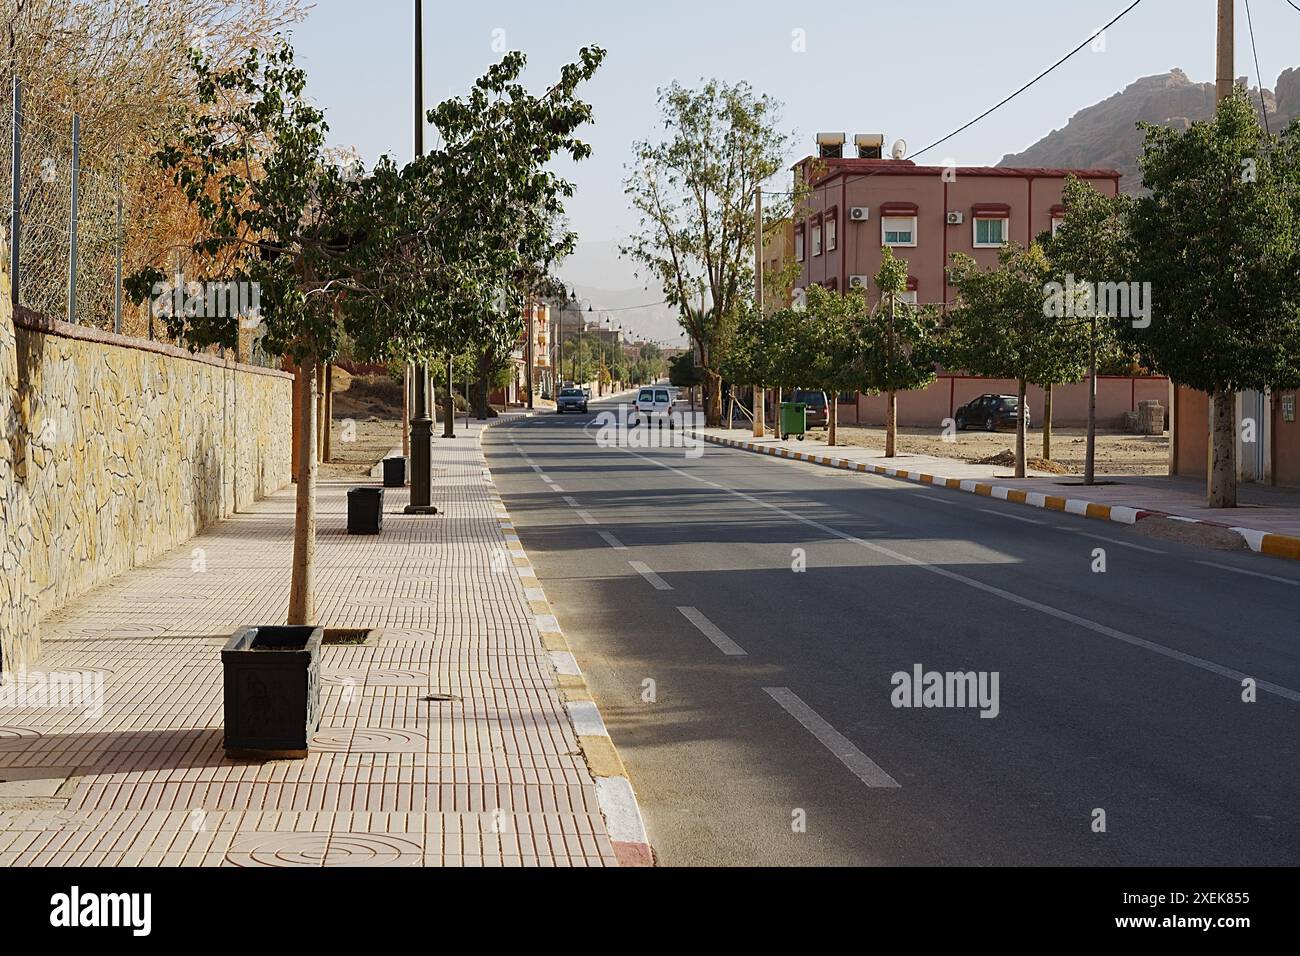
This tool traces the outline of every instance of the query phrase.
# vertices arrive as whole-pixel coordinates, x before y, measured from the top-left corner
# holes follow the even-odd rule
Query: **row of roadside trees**
[[[403,165],[385,156],[370,170],[329,161],[326,118],[305,95],[306,77],[283,38],[266,50],[254,50],[234,65],[214,62],[198,50],[190,55],[196,96],[202,108],[178,117],[154,156],[157,167],[182,189],[198,222],[190,246],[212,281],[255,283],[261,291],[259,316],[167,314],[168,332],[193,348],[237,346],[241,323],[255,322],[263,351],[297,368],[297,503],[289,624],[314,622],[314,588],[317,368],[333,360],[345,343],[367,361],[423,364],[438,369],[467,354],[478,371],[491,373],[522,333],[525,298],[550,292],[546,264],[564,259],[576,238],[561,226],[564,203],[574,187],[552,170],[555,157],[583,160],[591,148],[575,135],[593,116],[578,91],[604,60],[604,50],[588,46],[541,95],[522,85],[523,53],[509,52],[461,97],[452,98],[427,111],[440,145]],[[165,277],[155,266],[134,273],[127,287],[139,302]]]
[[[1055,236],[1045,233],[1027,247],[1009,244],[990,269],[959,253],[948,266],[956,300],[945,310],[902,303],[908,264],[886,248],[874,282],[876,306],[857,290],[842,295],[811,286],[802,304],[760,316],[748,300],[732,302],[730,318],[714,313],[705,377],[713,370],[736,384],[824,390],[831,414],[828,440],[835,443],[835,392],[888,393],[887,455],[896,453],[895,392],[927,385],[938,366],[1017,381],[1022,409],[1028,384],[1046,389],[1043,457],[1051,458],[1051,388],[1086,379],[1091,383],[1085,482],[1095,480],[1095,375],[1145,369],[1211,395],[1210,505],[1235,507],[1236,392],[1300,387],[1300,122],[1276,136],[1261,128],[1251,103],[1240,92],[1222,101],[1215,118],[1182,131],[1146,124],[1141,166],[1146,195],[1108,197],[1078,179],[1066,181],[1066,215]],[[1025,474],[1025,432],[1022,419],[1016,433],[1016,473]],[[682,319],[689,332],[699,319]]]

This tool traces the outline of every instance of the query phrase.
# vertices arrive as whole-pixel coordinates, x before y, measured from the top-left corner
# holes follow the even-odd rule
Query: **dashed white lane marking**
[[[1018,521],[1025,523],[1043,526],[1048,523],[1040,520],[1012,514],[994,509],[987,509],[981,508],[976,509],[984,513]]]
[[[675,473],[685,478],[732,495],[880,555],[1010,602],[1076,625],[1097,634],[1198,668],[1239,683],[1244,680],[1255,680],[1255,686],[1292,702],[1300,703],[1300,692],[1275,683],[1258,679],[1240,671],[1127,633],[1069,612],[1017,594],[849,534],[746,493],[699,476],[631,450],[618,447],[618,450]]]
[[[1214,568],[1265,579],[1293,586],[1300,586],[1300,581],[1265,573],[1242,569],[1221,563],[1197,560],[1196,563]]]
[[[547,476],[544,475],[540,477],[546,484],[553,486],[556,484],[554,480]]]
[[[636,561],[628,561],[629,565],[643,577],[657,590],[672,590],[673,588],[657,574],[644,562]]]
[[[566,495],[562,496],[562,498],[567,505],[575,509],[580,507],[579,503],[573,497]]]
[[[535,463],[530,463],[530,467],[537,472],[541,474],[543,470],[541,466],[540,466]]]
[[[952,506],[960,506],[959,500],[928,494],[917,492],[917,496],[933,501]]]
[[[727,656],[747,656],[746,651],[733,641],[718,627],[696,608],[687,606],[680,606],[676,609]]]
[[[583,521],[589,525],[596,525],[600,522],[587,511],[583,510],[576,510],[575,512]]]
[[[626,545],[622,544],[614,535],[606,531],[602,530],[597,533],[610,547],[616,550],[627,550]]]
[[[1161,550],[1127,542],[1107,536],[1099,535],[1087,532],[1075,530],[1075,533],[1085,537],[1148,553],[1162,555],[1168,553]]]
[[[787,687],[768,687],[763,690],[792,716],[868,787],[881,788],[899,788],[900,784],[845,737],[837,731],[801,699]]]

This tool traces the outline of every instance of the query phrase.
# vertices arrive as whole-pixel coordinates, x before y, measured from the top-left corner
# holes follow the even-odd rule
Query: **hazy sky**
[[[676,79],[689,85],[711,75],[730,81],[743,79],[784,103],[784,125],[798,135],[791,159],[804,155],[815,131],[878,132],[918,149],[964,123],[1041,71],[1128,5],[1129,0],[878,0],[798,4],[783,0],[670,0],[631,3],[620,0],[479,0],[449,4],[425,0],[425,104],[462,92],[496,58],[493,43],[528,53],[530,83],[541,89],[583,44],[599,44],[610,54],[585,94],[595,105],[596,124],[585,131],[595,155],[570,172],[579,190],[568,206],[572,224],[585,242],[619,239],[632,224],[620,183],[633,141],[650,133],[656,122],[656,89]],[[1105,36],[1104,52],[1086,49],[1044,81],[924,159],[938,162],[950,156],[962,164],[994,163],[1059,127],[1077,110],[1109,96],[1139,77],[1181,66],[1195,82],[1213,80],[1215,0],[1145,0]],[[357,147],[369,166],[384,151],[404,160],[412,151],[412,0],[318,0],[307,21],[295,29],[295,46],[310,75],[310,92],[327,113],[335,145]],[[1251,0],[1261,71],[1269,88],[1283,68],[1300,65],[1300,13],[1281,0]],[[1243,2],[1238,0],[1236,73],[1256,80]]]

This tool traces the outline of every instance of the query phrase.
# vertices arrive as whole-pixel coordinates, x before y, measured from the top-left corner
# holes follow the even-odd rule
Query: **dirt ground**
[[[990,433],[972,430],[955,433],[953,441],[946,441],[935,428],[899,428],[898,451],[904,454],[921,454],[958,459],[970,462],[985,462],[1003,455],[1014,461],[1015,433],[1010,430]],[[1099,429],[1097,434],[1096,465],[1098,474],[1167,475],[1169,435],[1145,436]],[[1069,473],[1082,473],[1086,448],[1085,429],[1056,427],[1052,434],[1052,463],[1058,467],[1042,469]],[[847,425],[840,423],[836,436],[840,444],[884,448],[885,432],[884,427]],[[1042,454],[1042,429],[1031,429],[1026,436],[1026,450],[1032,467],[1041,467],[1031,461]],[[808,439],[825,442],[825,428],[809,431]]]
[[[367,477],[371,468],[392,449],[401,446],[402,384],[385,376],[351,376],[336,368],[334,375],[334,401],[331,440],[332,460],[319,465],[318,476],[321,480],[355,479]]]

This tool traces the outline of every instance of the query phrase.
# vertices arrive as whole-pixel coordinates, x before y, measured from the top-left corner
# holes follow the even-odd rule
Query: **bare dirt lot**
[[[970,462],[985,462],[1006,454],[1007,459],[1013,460],[1015,437],[1014,431],[985,432],[973,430],[955,433],[955,441],[946,441],[936,429],[918,428],[899,428],[898,451],[905,454],[923,454],[957,459]],[[1097,430],[1096,466],[1098,474],[1147,475],[1167,475],[1169,435],[1153,436],[1136,435],[1110,430]],[[1052,468],[1042,468],[1063,473],[1082,473],[1086,444],[1084,428],[1058,428],[1052,434]],[[883,449],[885,442],[884,427],[839,424],[837,432],[838,443]],[[1026,448],[1031,467],[1041,468],[1043,463],[1032,462],[1042,454],[1042,429],[1031,429],[1026,435]],[[826,429],[809,431],[810,440],[825,441]]]
[[[323,480],[366,478],[373,466],[392,449],[401,446],[402,384],[386,376],[351,376],[337,368],[334,373],[334,399],[331,445],[332,460],[319,465],[318,477]]]

